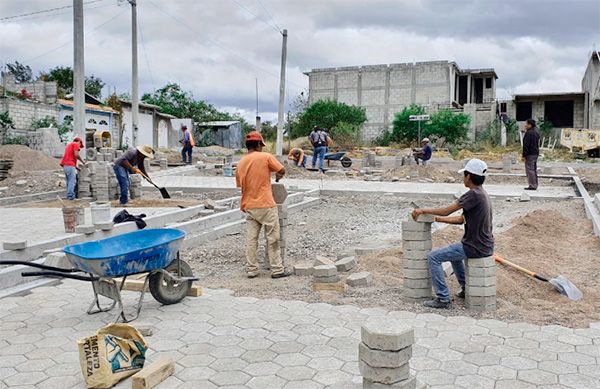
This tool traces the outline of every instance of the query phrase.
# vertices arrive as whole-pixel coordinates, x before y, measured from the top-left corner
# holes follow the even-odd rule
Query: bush
[[[48,116],[46,116],[46,117],[38,119],[34,119],[31,123],[31,127],[32,129],[45,128],[53,127],[58,128],[58,125],[56,119],[52,117]]]
[[[554,127],[553,123],[551,121],[544,119],[539,119],[537,122],[537,126],[540,133],[543,137],[548,137],[552,134]]]
[[[323,128],[332,129],[340,123],[345,123],[360,128],[367,120],[365,108],[353,106],[338,102],[329,100],[320,100],[309,106],[305,111],[301,113],[298,119],[298,123],[294,125],[291,131],[292,138],[296,138],[309,135],[315,125]]]
[[[2,144],[7,145],[20,145],[29,146],[29,143],[26,137],[20,136],[9,136],[5,137],[2,143]]]
[[[355,125],[344,122],[340,122],[330,130],[330,135],[334,143],[334,147],[337,146],[337,148],[348,149],[359,147],[362,145],[362,138],[360,128],[360,126]]]
[[[382,132],[379,137],[376,138],[375,143],[384,146],[388,146],[392,143],[409,143],[416,142],[419,126],[418,122],[409,120],[410,115],[420,115],[425,114],[425,107],[414,104],[412,106],[406,107],[400,112],[395,114],[393,122],[393,127],[391,132],[388,130]],[[421,127],[422,137],[424,133],[425,123],[421,122]]]
[[[431,115],[431,121],[426,124],[425,132],[425,136],[436,136],[439,138],[444,138],[445,142],[453,144],[463,141],[467,136],[471,117],[463,113],[455,113],[450,110],[441,110]]]

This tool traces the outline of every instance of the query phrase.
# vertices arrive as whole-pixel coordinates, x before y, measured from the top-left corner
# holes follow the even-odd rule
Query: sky
[[[252,123],[256,114],[256,83],[258,79],[259,113],[263,120],[276,120],[279,93],[282,29],[288,29],[288,52],[286,98],[286,112],[294,98],[308,89],[308,77],[302,73],[314,68],[444,60],[455,61],[462,68],[494,68],[498,75],[497,98],[507,98],[516,93],[581,91],[581,80],[590,54],[595,48],[600,50],[600,0],[245,0],[138,0],[140,92],[150,92],[174,81],[200,99],[205,100],[226,111],[241,114]],[[17,61],[31,66],[35,74],[56,66],[73,66],[72,7],[26,16],[16,16],[72,5],[71,0],[0,0],[0,65]],[[131,92],[131,7],[126,0],[85,0],[85,74],[100,77],[107,85],[102,94]]]

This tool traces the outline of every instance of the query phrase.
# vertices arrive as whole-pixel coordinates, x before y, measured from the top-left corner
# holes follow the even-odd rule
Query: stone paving
[[[164,354],[172,356],[176,362],[176,373],[157,387],[162,388],[240,388],[263,389],[271,388],[304,389],[332,387],[341,389],[362,387],[358,367],[358,348],[361,324],[371,318],[390,318],[414,326],[415,340],[410,366],[421,385],[433,388],[600,388],[600,328],[572,329],[554,325],[540,326],[524,323],[507,323],[495,320],[476,320],[465,316],[446,317],[433,313],[417,314],[405,311],[388,311],[377,308],[363,309],[353,306],[242,297],[233,297],[231,290],[206,290],[203,297],[187,298],[177,305],[161,306],[148,295],[140,318],[132,324],[151,326],[155,334],[146,338],[151,347],[146,357],[151,361]],[[91,285],[84,282],[64,281],[61,285],[37,288],[25,296],[0,299],[0,388],[85,388],[78,361],[76,340],[90,335],[113,318],[112,314],[87,315],[85,311],[92,296]],[[118,383],[117,388],[131,388],[131,380]],[[124,292],[130,304],[136,293]]]

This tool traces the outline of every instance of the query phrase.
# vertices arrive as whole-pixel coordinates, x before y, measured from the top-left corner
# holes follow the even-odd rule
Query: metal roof
[[[206,127],[215,126],[222,126],[227,127],[237,123],[240,123],[240,121],[208,121],[210,122],[206,122],[196,123],[200,126],[208,126]]]

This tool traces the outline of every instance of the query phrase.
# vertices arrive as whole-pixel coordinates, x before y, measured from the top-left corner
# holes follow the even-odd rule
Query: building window
[[[492,86],[492,79],[493,78],[489,77],[485,79],[485,87],[486,89],[490,89]]]
[[[104,120],[102,120],[97,124],[102,125],[108,125],[108,123]]]
[[[573,127],[574,121],[574,100],[564,100],[560,101],[544,101],[544,119],[551,122],[554,127]]]
[[[500,112],[502,113],[506,113],[507,111],[507,103],[500,103]]]
[[[532,102],[517,102],[516,105],[516,120],[519,121],[524,121],[528,119],[532,118]]]
[[[96,120],[92,118],[91,117],[88,121],[88,124],[97,124]]]

